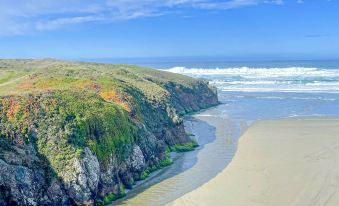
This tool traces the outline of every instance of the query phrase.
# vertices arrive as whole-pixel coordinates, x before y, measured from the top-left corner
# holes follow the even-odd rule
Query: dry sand
[[[331,205],[335,206],[339,205],[339,193],[338,189],[339,179],[339,119],[333,118],[321,118],[314,117],[310,118],[294,118],[279,120],[261,121],[256,123],[246,131],[240,139],[237,152],[231,163],[219,174],[209,182],[169,204],[176,206],[260,206],[265,205],[272,206],[311,205]]]

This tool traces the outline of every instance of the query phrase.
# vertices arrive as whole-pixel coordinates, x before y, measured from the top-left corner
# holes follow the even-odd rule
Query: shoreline
[[[190,138],[195,141],[199,142],[199,146],[191,151],[179,152],[170,152],[170,156],[172,164],[160,169],[153,172],[147,178],[143,180],[137,181],[133,188],[127,191],[125,196],[114,201],[111,205],[123,205],[125,204],[135,197],[141,194],[146,190],[163,181],[181,173],[190,168],[197,162],[195,161],[192,163],[186,162],[186,164],[193,164],[181,171],[170,171],[175,167],[181,164],[186,155],[190,153],[198,153],[199,150],[203,149],[204,145],[214,141],[216,137],[212,137],[214,133],[211,133],[207,142],[202,142],[197,140],[197,136],[195,135]],[[196,112],[190,114],[184,115],[185,133],[196,133],[194,130],[193,122],[199,122],[199,120],[193,116],[213,108],[216,106],[213,107]],[[205,123],[201,121],[200,123]]]
[[[145,205],[164,205],[197,188],[204,184],[223,170],[233,157],[237,140],[231,139],[237,136],[234,126],[230,120],[222,117],[222,115],[216,106],[200,112],[185,116],[185,128],[186,132],[195,134],[199,147],[193,151],[180,153],[178,160],[168,167],[161,170],[163,174],[158,175],[153,179],[146,179],[152,184],[133,189],[133,193],[124,198],[117,200],[113,205],[136,205],[140,206]],[[160,175],[166,176],[163,179],[159,180]],[[195,178],[197,181],[191,181],[191,178]],[[162,193],[163,190],[167,192]],[[168,176],[171,172],[172,174]]]
[[[336,162],[339,161],[339,138],[335,138],[339,133],[339,117],[325,117],[321,116],[301,117],[300,116],[271,120],[262,120],[254,122],[248,130],[239,139],[237,152],[229,165],[218,175],[202,186],[186,194],[174,201],[168,204],[172,206],[211,205],[306,205],[324,205],[326,202],[329,205],[337,205],[339,202],[338,184],[336,176],[339,166]]]

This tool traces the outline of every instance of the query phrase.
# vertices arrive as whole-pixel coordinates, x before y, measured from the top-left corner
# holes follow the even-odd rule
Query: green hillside
[[[0,189],[4,195],[0,196],[0,202],[15,203],[33,201],[38,204],[73,205],[103,203],[123,195],[125,187],[131,188],[135,180],[143,179],[148,172],[165,165],[169,162],[166,149],[184,148],[188,145],[194,145],[185,132],[182,122],[182,115],[218,104],[216,93],[206,82],[176,74],[134,66],[62,61],[47,59],[42,60],[0,60],[0,167],[4,168],[0,173],[4,178],[0,179]],[[8,173],[23,170],[25,170],[20,180]],[[27,193],[22,191],[22,185],[32,188],[33,192]],[[55,190],[56,184],[60,190]]]

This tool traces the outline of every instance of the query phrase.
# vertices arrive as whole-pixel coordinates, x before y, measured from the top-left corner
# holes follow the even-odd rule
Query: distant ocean
[[[250,122],[261,119],[284,118],[282,117],[315,115],[324,116],[339,116],[339,60],[320,60],[314,61],[310,60],[302,61],[295,60],[291,61],[228,61],[221,58],[203,58],[165,58],[143,59],[112,59],[100,60],[103,62],[133,64],[171,72],[208,80],[210,84],[216,86],[219,92],[219,99],[226,105],[222,108],[232,119],[232,117],[246,120]]]

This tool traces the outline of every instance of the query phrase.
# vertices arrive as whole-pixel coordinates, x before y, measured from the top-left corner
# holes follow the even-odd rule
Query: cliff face
[[[148,172],[169,164],[169,160],[165,150],[173,145],[190,143],[191,139],[185,133],[182,119],[182,115],[218,104],[216,92],[203,81],[159,71],[131,66],[57,61],[53,60],[0,60],[0,205],[82,205],[105,204],[125,194],[124,188],[131,188],[134,182],[147,176]]]

